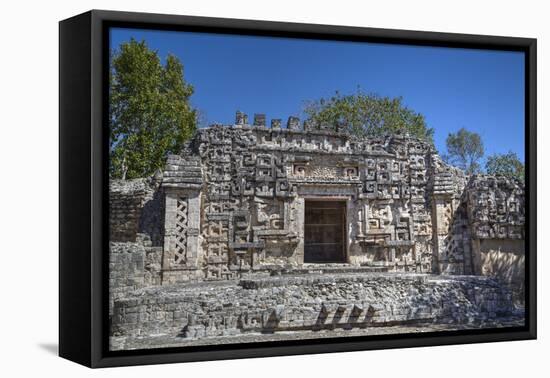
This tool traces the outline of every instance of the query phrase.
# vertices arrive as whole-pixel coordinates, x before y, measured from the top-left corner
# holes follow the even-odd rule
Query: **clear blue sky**
[[[373,92],[385,96],[401,96],[407,106],[424,115],[429,126],[435,129],[435,144],[440,152],[445,152],[445,140],[448,134],[463,127],[481,134],[485,145],[486,156],[496,152],[504,153],[511,149],[524,161],[524,53],[483,50],[406,46],[398,45],[274,38],[128,29],[111,29],[111,49],[132,38],[143,40],[164,59],[170,53],[179,57],[184,65],[184,77],[195,89],[191,102],[204,113],[208,123],[233,124],[236,110],[245,111],[251,121],[254,113],[266,113],[268,125],[271,118],[282,118],[284,123],[289,115],[301,115],[305,100],[331,96],[337,90],[344,94],[356,92],[358,85],[366,92]]]

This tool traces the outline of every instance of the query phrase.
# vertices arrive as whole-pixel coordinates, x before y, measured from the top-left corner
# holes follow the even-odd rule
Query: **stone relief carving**
[[[186,264],[187,260],[187,243],[188,221],[188,209],[187,198],[183,197],[179,197],[177,201],[176,208],[176,214],[175,245],[176,243],[175,250],[174,259],[175,264]]]
[[[480,176],[469,178],[461,171],[444,163],[427,143],[402,135],[362,139],[305,123],[303,132],[299,127],[299,121],[294,117],[287,122],[287,128],[282,128],[280,120],[272,120],[272,128],[266,128],[265,115],[255,114],[254,125],[249,125],[246,114],[237,113],[235,126],[214,126],[200,130],[179,154],[168,157],[160,189],[165,191],[164,256],[163,271],[178,270],[180,276],[217,279],[229,278],[265,268],[303,263],[303,221],[304,205],[308,198],[337,198],[347,202],[346,256],[348,264],[368,267],[383,264],[386,270],[458,273],[472,272],[476,252],[469,240],[499,238],[520,239],[524,237],[524,190],[521,184],[508,179]],[[200,199],[189,204],[189,193]],[[193,225],[188,222],[192,215]]]
[[[360,139],[342,132],[330,131],[326,125],[305,124],[302,131],[296,118],[289,119],[284,129],[281,120],[273,120],[271,128],[266,127],[265,115],[256,114],[251,126],[245,113],[238,112],[235,125],[201,128],[178,154],[169,156],[163,173],[154,178],[110,183],[110,236],[111,240],[110,307],[115,332],[134,332],[134,306],[140,306],[140,315],[156,333],[159,319],[150,317],[150,302],[159,299],[158,308],[165,309],[163,327],[171,322],[190,339],[209,333],[244,332],[261,323],[270,329],[272,322],[285,321],[285,309],[272,304],[282,298],[284,290],[264,290],[265,282],[284,285],[304,273],[302,287],[311,291],[311,272],[330,270],[352,272],[406,272],[454,275],[493,275],[514,283],[513,294],[521,302],[523,297],[525,194],[522,182],[501,177],[479,176],[468,177],[460,170],[444,163],[428,144],[404,135]],[[346,261],[340,264],[305,263],[305,214],[308,201],[319,202],[340,201],[345,211],[341,229]],[[369,306],[384,296],[368,289],[368,293],[378,297],[356,306],[353,295],[346,299],[346,307],[325,298],[305,321],[302,302],[298,299],[293,325],[316,327],[319,318],[345,314],[350,326],[359,312],[373,315]],[[441,280],[440,276],[420,275],[419,281],[431,276],[438,288],[459,287],[472,297],[472,303],[479,304],[479,295],[487,293],[490,303],[508,303],[510,295],[503,291],[496,302],[493,290],[505,288],[482,278],[472,276]],[[395,296],[410,292],[410,275],[378,275],[360,274],[352,277],[348,287],[356,289],[356,277],[373,283],[384,293],[395,285]],[[223,280],[208,288],[231,287],[237,279],[245,286],[240,289],[268,296],[244,300],[241,291],[204,291],[204,285],[172,285],[187,282]],[[162,290],[173,293],[179,305],[189,312],[173,311],[174,304],[157,295]],[[446,295],[445,313],[454,314],[455,301]],[[444,302],[436,297],[428,308],[437,309]],[[242,317],[234,317],[232,306],[242,307]],[[390,310],[379,321],[386,321],[394,315],[394,306]],[[219,295],[227,296],[223,309],[219,308]],[[315,296],[323,295],[326,284],[321,283]],[[317,275],[320,280],[332,279],[330,273]],[[143,296],[142,288],[151,289],[151,294]],[[409,301],[402,299],[409,314]],[[491,316],[494,310],[481,306]],[[266,311],[257,310],[260,302]]]

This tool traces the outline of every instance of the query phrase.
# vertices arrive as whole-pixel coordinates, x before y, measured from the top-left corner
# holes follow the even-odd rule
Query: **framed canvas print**
[[[531,39],[103,11],[92,11],[60,22],[60,356],[91,367],[161,363],[527,339],[536,338],[536,118],[536,40]]]

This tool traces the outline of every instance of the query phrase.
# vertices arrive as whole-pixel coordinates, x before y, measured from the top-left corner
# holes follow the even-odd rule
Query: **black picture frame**
[[[337,26],[137,13],[93,10],[60,22],[59,28],[59,129],[59,204],[59,356],[90,367],[103,367],[303,354],[488,342],[535,339],[537,326],[536,304],[536,39]],[[107,349],[108,321],[106,314],[106,302],[108,298],[108,155],[107,138],[108,34],[109,28],[116,26],[132,27],[148,29],[211,32],[215,33],[371,42],[480,49],[521,51],[525,53],[526,229],[526,327],[413,334],[275,342],[111,352]]]

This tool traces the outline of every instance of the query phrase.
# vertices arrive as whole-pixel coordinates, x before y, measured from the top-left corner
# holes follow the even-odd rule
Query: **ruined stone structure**
[[[181,288],[189,290],[205,281],[241,282],[239,288],[231,287],[234,293],[253,288],[244,281],[274,276],[322,272],[335,282],[350,282],[338,274],[360,275],[354,279],[372,288],[373,282],[384,282],[395,291],[406,275],[445,274],[449,283],[457,275],[494,275],[506,283],[512,283],[516,298],[521,299],[524,251],[524,192],[521,183],[501,177],[476,176],[468,177],[461,171],[444,163],[429,144],[405,135],[361,139],[347,134],[344,129],[335,131],[321,125],[305,123],[302,130],[299,119],[290,116],[285,129],[277,119],[267,128],[265,115],[255,115],[251,126],[245,114],[238,112],[235,125],[202,128],[178,155],[169,156],[164,172],[152,178],[111,184],[111,303],[114,308],[113,332],[135,334],[136,324],[144,324],[133,290],[150,287],[139,295],[159,295],[158,289],[166,286],[165,294],[186,302],[168,315],[165,308],[159,316],[169,323],[155,322],[155,327],[180,327],[185,323],[187,334],[194,337],[209,335],[204,324],[199,332],[188,317],[196,303]],[[278,325],[283,320],[277,300],[264,298],[260,317],[240,310],[220,317],[233,331],[246,329],[244,317],[267,323],[272,312]],[[457,286],[474,303],[473,287],[484,288],[476,297],[489,296],[494,307],[504,311],[507,296],[506,289],[494,284],[478,281],[473,277],[466,288],[453,281],[449,287]],[[305,319],[300,305],[292,312],[301,312],[297,323],[314,330],[319,312],[329,314],[330,301],[321,301]],[[432,304],[429,309],[393,319],[396,311],[379,316],[388,321],[439,317],[445,310]],[[370,319],[378,319],[366,303],[353,301],[342,311],[348,311],[345,319],[371,311]],[[271,302],[273,311],[265,313],[265,303]],[[494,309],[480,311],[482,304],[476,311],[494,315]],[[133,308],[135,319],[125,315]],[[262,283],[252,287],[258,291]]]

